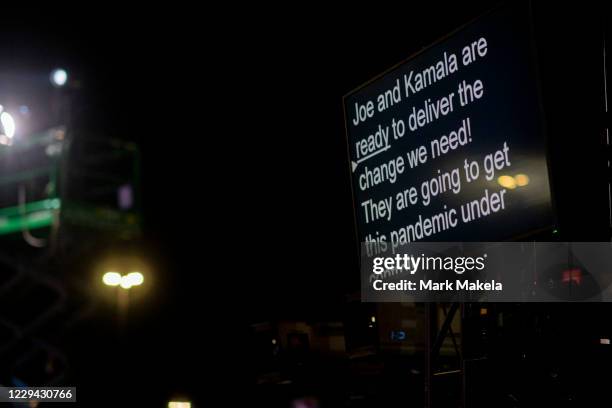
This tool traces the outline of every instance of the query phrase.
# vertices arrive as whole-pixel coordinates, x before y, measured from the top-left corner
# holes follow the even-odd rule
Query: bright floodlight
[[[108,272],[103,275],[103,282],[105,285],[112,286],[118,286],[122,281],[122,277],[119,273],[115,272]]]
[[[68,74],[66,70],[59,68],[54,70],[53,70],[50,77],[51,81],[52,84],[57,87],[61,87],[65,85],[67,81],[68,77]]]
[[[144,281],[144,276],[139,272],[130,272],[126,277],[131,286],[137,286],[141,285]]]
[[[132,287],[132,283],[130,277],[129,279],[128,275],[125,275],[121,277],[120,283],[120,287],[124,289],[129,289]]]
[[[0,114],[0,121],[4,130],[4,134],[9,138],[13,138],[15,134],[15,122],[12,116],[12,115],[5,111]]]

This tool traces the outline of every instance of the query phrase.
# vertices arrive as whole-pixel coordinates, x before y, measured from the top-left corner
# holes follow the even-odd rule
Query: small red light
[[[573,268],[575,269],[570,269],[563,271],[562,276],[562,282],[565,283],[575,282],[578,285],[580,285],[582,280],[582,273],[580,269],[578,268]]]

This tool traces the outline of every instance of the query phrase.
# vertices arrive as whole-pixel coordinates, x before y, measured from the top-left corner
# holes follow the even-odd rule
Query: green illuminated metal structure
[[[139,195],[139,152],[135,144],[116,140],[87,138],[76,140],[69,138],[63,128],[53,128],[39,134],[31,136],[10,146],[0,146],[0,236],[35,230],[42,233],[62,224],[112,232],[125,238],[136,237],[140,234]],[[129,205],[120,206],[117,193],[122,187],[127,190]]]
[[[54,336],[66,336],[77,323],[84,320],[97,306],[97,299],[90,294],[91,283],[88,279],[87,261],[96,257],[98,250],[110,242],[123,248],[128,241],[138,241],[141,229],[139,190],[139,152],[135,144],[118,140],[95,138],[85,134],[74,137],[61,126],[40,133],[17,138],[9,145],[0,145],[0,240],[3,246],[0,252],[0,303],[11,307],[0,307],[0,359],[10,366],[11,375],[26,384],[41,380],[24,379],[19,367],[28,366],[27,372],[34,372],[49,384],[60,380],[70,361],[61,349],[54,347]],[[56,369],[49,371],[47,365],[32,367],[42,356]]]
[[[46,199],[27,203],[23,206],[8,207],[0,209],[0,235],[8,234],[24,230],[32,230],[51,226],[54,218],[54,213],[60,209],[61,201],[58,197]]]

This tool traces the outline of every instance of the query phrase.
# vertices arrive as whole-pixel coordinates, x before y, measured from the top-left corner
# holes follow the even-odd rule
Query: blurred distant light
[[[376,322],[376,317],[375,316],[371,316],[371,322],[374,323]]]
[[[68,75],[67,71],[61,68],[59,68],[52,71],[50,76],[51,82],[55,87],[61,87],[65,85],[68,79]]]
[[[182,402],[176,401],[170,401],[168,404],[168,408],[191,408],[191,404],[190,402],[180,401]]]
[[[525,174],[517,174],[514,178],[517,185],[518,186],[520,187],[525,186],[529,183],[529,177]]]
[[[291,408],[319,408],[320,406],[318,399],[311,397],[306,397],[308,398],[298,399],[291,402]]]
[[[605,345],[610,345],[610,343],[611,343],[609,338],[601,338],[600,340],[600,344]]]
[[[15,122],[12,116],[12,115],[5,111],[0,114],[0,121],[2,125],[4,132],[3,132],[7,137],[11,139],[14,137],[15,133]]]
[[[130,278],[129,279],[127,275],[125,275],[121,277],[120,283],[120,287],[124,289],[129,289],[133,286],[132,285]]]
[[[275,345],[277,344],[277,340],[276,339],[272,339],[272,344]]]
[[[6,135],[2,134],[0,134],[0,145],[3,145],[8,146],[12,145],[12,139],[8,138]]]
[[[130,284],[130,286],[137,286],[141,285],[144,281],[144,277],[142,273],[138,272],[132,272],[127,275],[123,278],[127,278],[127,279]]]
[[[104,274],[102,279],[104,284],[110,286],[118,286],[122,281],[122,275],[116,272],[108,272]]]
[[[510,176],[506,175],[505,175],[498,177],[498,182],[501,186],[505,188],[512,189],[516,188],[516,182],[514,178]]]
[[[45,148],[45,152],[47,156],[51,157],[59,155],[62,151],[62,144],[60,143],[53,143],[55,144],[50,144]]]
[[[126,184],[119,187],[117,191],[118,199],[118,204],[120,209],[125,210],[132,208],[134,203],[134,199],[132,186],[130,184]]]
[[[573,269],[564,270],[562,273],[562,282],[570,284],[568,283],[574,282],[579,285],[581,284],[582,278],[582,274],[581,269],[577,268],[573,268]]]

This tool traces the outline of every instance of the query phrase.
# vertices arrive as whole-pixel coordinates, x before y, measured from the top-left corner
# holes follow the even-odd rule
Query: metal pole
[[[437,326],[436,315],[436,303],[428,302],[425,309],[426,331],[426,348],[425,352],[426,354],[424,387],[425,395],[425,408],[432,408],[432,390],[433,368],[433,342],[436,337],[436,330]]]

